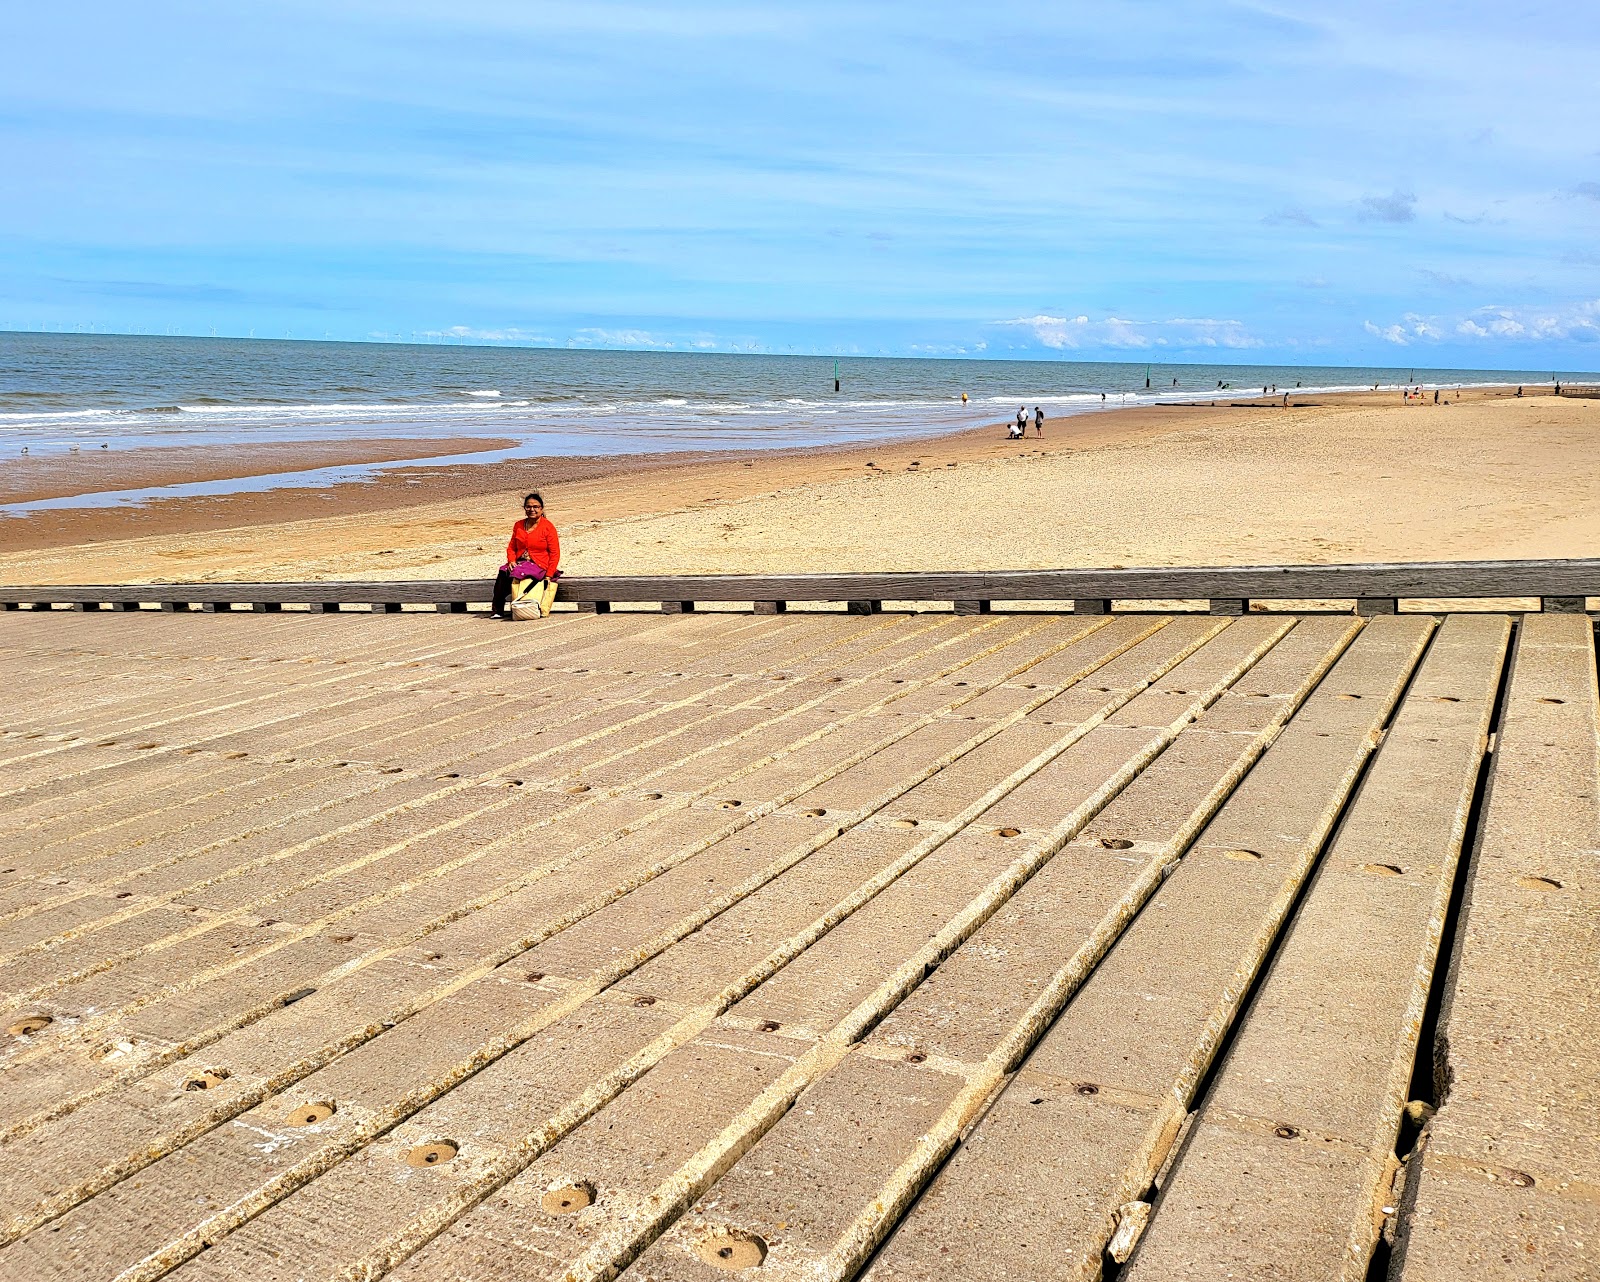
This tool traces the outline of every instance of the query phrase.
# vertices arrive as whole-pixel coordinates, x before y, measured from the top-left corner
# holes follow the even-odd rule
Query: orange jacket
[[[541,517],[531,530],[525,528],[524,521],[520,519],[514,523],[506,554],[506,564],[512,564],[524,557],[539,565],[547,577],[554,578],[560,562],[560,547],[558,534],[552,523],[546,518]]]

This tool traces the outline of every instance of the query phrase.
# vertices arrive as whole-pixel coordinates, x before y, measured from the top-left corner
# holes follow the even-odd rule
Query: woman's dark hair
[[[524,505],[530,500],[536,500],[543,508],[544,502],[542,496],[539,492],[530,492],[524,496],[523,501]]]

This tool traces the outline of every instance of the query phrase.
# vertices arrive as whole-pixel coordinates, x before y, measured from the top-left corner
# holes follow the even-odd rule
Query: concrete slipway
[[[568,615],[517,627],[460,616],[189,616],[149,613],[8,613],[0,623],[0,1005],[0,1278],[10,1282],[292,1279],[958,1279],[1580,1279],[1600,1277],[1599,789],[1595,644],[1588,616],[995,615]]]

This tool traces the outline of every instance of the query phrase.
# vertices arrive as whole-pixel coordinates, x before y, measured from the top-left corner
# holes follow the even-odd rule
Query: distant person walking
[[[1044,415],[1041,407],[1036,406],[1034,410],[1034,423],[1037,437],[1042,438],[1043,432]]]
[[[1016,417],[1016,423],[1019,435],[1025,435],[1027,419],[1026,410],[1024,406],[1019,406]]]
[[[542,496],[537,492],[530,492],[523,500],[524,517],[514,523],[506,551],[506,561],[497,574],[493,590],[491,618],[508,619],[507,603],[512,593],[513,580],[532,579],[536,581],[523,598],[532,600],[540,617],[548,616],[554,599],[559,575],[560,547],[558,534],[552,523],[545,517]]]

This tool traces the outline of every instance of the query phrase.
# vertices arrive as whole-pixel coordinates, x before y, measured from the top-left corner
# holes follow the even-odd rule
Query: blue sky
[[[857,353],[1599,369],[1600,350],[1600,25],[1577,3],[1106,4],[548,3],[505,0],[109,4],[14,5],[0,95],[0,327],[352,338],[426,336],[536,344]]]

